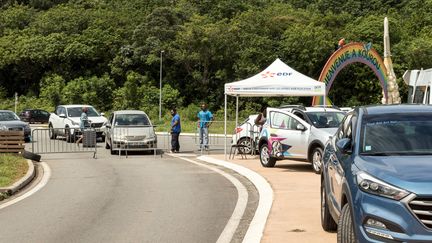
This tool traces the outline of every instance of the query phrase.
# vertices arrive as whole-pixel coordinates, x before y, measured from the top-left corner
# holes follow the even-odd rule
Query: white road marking
[[[248,198],[248,194],[247,190],[243,184],[236,178],[221,170],[204,164],[199,163],[190,159],[180,157],[179,155],[170,154],[170,156],[175,157],[206,168],[210,170],[214,171],[220,174],[229,180],[236,188],[238,193],[238,197],[236,205],[234,211],[224,229],[218,239],[216,243],[230,243],[234,235],[243,216],[245,210],[247,206]]]
[[[231,169],[244,176],[254,184],[258,191],[259,195],[259,200],[257,209],[243,240],[243,242],[248,243],[259,243],[263,235],[264,230],[266,222],[272,206],[273,200],[273,191],[270,185],[262,176],[255,172],[242,166],[225,161],[216,159],[206,156],[199,156],[198,159],[214,164],[222,166]]]
[[[44,173],[42,178],[40,182],[33,188],[22,195],[9,201],[5,203],[0,205],[0,210],[16,203],[30,196],[35,193],[46,185],[49,180],[49,179],[51,176],[51,171],[49,166],[44,162],[40,162],[41,166],[42,165]]]

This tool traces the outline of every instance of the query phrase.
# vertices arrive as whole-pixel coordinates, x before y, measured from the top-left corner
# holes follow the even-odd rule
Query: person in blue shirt
[[[204,102],[201,105],[201,112],[200,110],[197,116],[198,118],[198,124],[200,140],[200,147],[201,151],[203,149],[207,150],[209,149],[208,144],[208,129],[213,119],[213,116],[211,112],[207,110],[207,106]]]
[[[173,117],[171,121],[171,135],[172,139],[171,140],[171,152],[174,153],[178,153],[179,151],[180,146],[179,141],[179,137],[181,130],[180,116],[177,113],[175,108],[174,108],[172,109],[171,110],[171,114]]]
[[[88,107],[83,107],[82,109],[82,113],[80,117],[80,129],[83,134],[84,129],[90,127],[89,121],[87,113],[88,113]],[[82,141],[83,137],[83,135],[81,135],[79,139],[76,142],[77,146]]]

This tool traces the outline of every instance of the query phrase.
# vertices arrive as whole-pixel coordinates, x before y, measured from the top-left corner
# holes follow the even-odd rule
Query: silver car
[[[286,159],[298,159],[307,160],[312,163],[313,170],[317,173],[321,172],[321,160],[324,146],[329,138],[335,133],[341,122],[345,113],[336,108],[316,107],[298,108],[279,109],[277,108],[267,108],[267,120],[260,134],[258,146],[260,153],[260,158],[261,164],[265,167],[273,167],[277,160]]]
[[[110,149],[111,154],[115,154],[118,150],[139,151],[153,149],[157,149],[157,137],[152,124],[149,118],[145,112],[137,110],[122,110],[113,112],[109,118],[106,128],[106,137],[105,141],[106,145],[106,149]]]
[[[24,133],[24,138],[25,142],[30,142],[31,138],[31,129],[28,123],[21,121],[19,117],[13,112],[8,110],[0,110],[0,130],[13,131],[23,131]]]

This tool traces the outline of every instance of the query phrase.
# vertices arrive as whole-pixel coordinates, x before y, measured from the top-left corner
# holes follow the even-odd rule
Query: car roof
[[[344,112],[339,109],[330,107],[305,107],[306,111],[305,110],[306,114],[308,112],[339,112],[343,113]]]
[[[428,112],[432,112],[432,105],[416,104],[393,104],[391,105],[377,105],[363,106],[358,108],[358,109],[362,109],[364,113],[369,114],[379,114],[400,113],[411,113]]]
[[[9,110],[0,110],[0,112],[10,112],[15,113],[13,111]]]
[[[145,114],[145,115],[147,114],[143,111],[139,110],[117,110],[119,111],[114,111],[113,114]]]

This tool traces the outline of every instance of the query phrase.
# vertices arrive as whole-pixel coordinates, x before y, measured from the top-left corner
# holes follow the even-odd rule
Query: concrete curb
[[[264,231],[265,227],[273,202],[273,190],[271,186],[267,180],[262,176],[256,172],[249,169],[245,167],[223,160],[216,159],[209,156],[201,156],[197,158],[203,161],[228,168],[235,171],[240,174],[244,176],[253,183],[257,190],[259,194],[259,202],[254,216],[250,224],[248,229],[242,242],[253,243],[258,243],[261,241]]]
[[[28,167],[29,168],[25,176],[23,177],[12,185],[8,187],[2,187],[0,188],[0,192],[5,192],[11,195],[13,194],[25,186],[31,181],[32,181],[35,175],[35,167],[32,161],[27,159]]]

